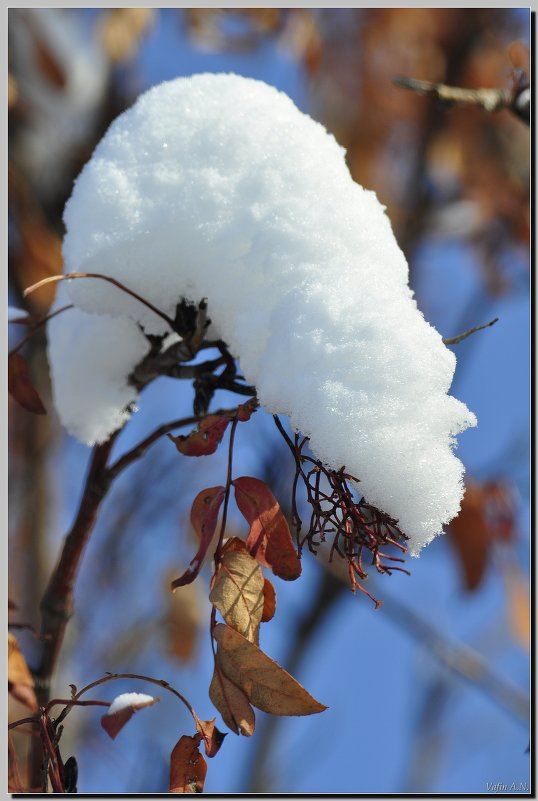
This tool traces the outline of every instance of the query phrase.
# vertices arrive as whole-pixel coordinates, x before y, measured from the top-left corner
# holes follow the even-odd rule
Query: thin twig
[[[476,332],[487,328],[494,325],[497,322],[499,318],[494,318],[494,319],[485,324],[475,327],[459,335],[452,338],[444,338],[442,342],[446,345],[453,345],[457,344]]]
[[[484,88],[473,89],[451,86],[437,82],[432,82],[398,75],[393,77],[393,83],[400,88],[404,88],[423,95],[430,95],[447,104],[470,105],[477,106],[488,112],[493,112],[503,109],[508,109],[529,125],[530,119],[530,94],[528,86],[517,85],[511,90]]]
[[[88,691],[109,681],[125,679],[134,679],[144,681],[155,684],[165,689],[177,697],[186,707],[198,726],[199,719],[189,701],[165,680],[155,678],[139,674],[125,673],[118,673],[116,674],[109,674],[87,685],[74,694],[73,698],[65,702],[66,706],[55,720],[55,726],[58,727],[69,713],[70,709],[78,703],[79,705],[90,704],[100,704],[103,702],[83,702],[79,701],[80,697]],[[53,703],[64,703],[63,701],[51,702],[49,706]]]
[[[506,91],[498,89],[472,89],[449,86],[445,84],[416,79],[398,75],[393,78],[393,82],[397,87],[408,89],[418,94],[431,95],[442,101],[457,104],[472,105],[479,106],[488,112],[492,112],[508,106],[511,99]]]
[[[69,309],[74,308],[74,304],[67,304],[59,309],[38,319],[33,325],[29,333],[23,337],[23,338],[14,348],[9,351],[8,356],[10,356],[19,351],[34,335],[39,328],[59,314]]]
[[[74,273],[50,276],[32,285],[24,290],[23,295],[25,297],[44,285],[64,280],[69,280],[79,278],[95,278],[107,281],[131,296],[147,307],[164,320],[165,320],[172,330],[175,330],[175,323],[171,318],[147,300],[115,279],[105,275],[97,273],[73,272]]]
[[[160,426],[110,466],[107,472],[110,479],[114,479],[127,467],[138,459],[142,457],[149,447],[159,439],[174,430],[189,425],[194,425],[204,419],[205,415],[193,416],[176,420]],[[232,416],[236,411],[236,409],[224,409],[211,412],[212,415]]]

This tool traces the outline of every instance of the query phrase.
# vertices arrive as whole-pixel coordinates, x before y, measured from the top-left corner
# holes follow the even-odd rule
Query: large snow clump
[[[351,180],[342,149],[324,127],[299,111],[286,95],[261,82],[232,75],[203,74],[166,82],[148,91],[110,127],[78,179],[65,210],[64,270],[104,273],[114,277],[173,317],[179,298],[208,299],[210,318],[235,355],[248,382],[256,385],[260,402],[269,412],[288,415],[292,428],[309,436],[313,452],[331,468],[345,468],[360,479],[360,490],[369,502],[398,519],[415,555],[458,512],[463,491],[463,466],[453,453],[456,434],[477,423],[473,413],[448,393],[456,361],[436,330],[425,321],[408,286],[408,266],[377,197]],[[102,441],[124,422],[137,395],[126,379],[149,348],[143,333],[163,334],[167,324],[153,312],[108,283],[91,279],[69,281],[67,292],[78,308],[60,315],[49,324],[49,345],[55,401],[62,421],[72,434],[89,443]]]

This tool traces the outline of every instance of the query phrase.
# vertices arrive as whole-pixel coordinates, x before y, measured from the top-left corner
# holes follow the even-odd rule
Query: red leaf
[[[198,574],[214,534],[217,523],[219,510],[225,496],[225,488],[221,486],[204,489],[196,496],[191,509],[191,524],[200,538],[200,545],[196,554],[187,569],[182,576],[172,582],[171,586],[172,590],[190,583],[195,579]]]
[[[222,732],[216,727],[215,722],[216,718],[211,719],[213,720],[205,721],[198,720],[197,727],[203,738],[206,755],[209,757],[214,757],[219,750],[227,734]]]
[[[512,495],[508,486],[500,482],[492,481],[481,484],[470,481],[467,486],[459,514],[450,524],[448,530],[457,554],[464,587],[469,591],[477,589],[483,581],[489,561],[492,546],[495,541],[508,542],[515,536],[515,521]]]
[[[289,527],[277,501],[268,486],[258,478],[242,477],[233,481],[237,506],[249,524],[250,530],[245,543],[251,555],[263,565],[271,568],[274,574],[285,580],[294,580],[301,575],[301,564],[294,547]]]
[[[37,392],[31,383],[28,374],[28,368],[25,359],[17,352],[10,354],[8,361],[8,391],[17,402],[28,411],[37,414],[46,414],[46,410]]]
[[[276,593],[274,587],[268,579],[265,579],[263,590],[264,602],[261,622],[268,622],[273,618],[276,610]]]
[[[113,740],[125,725],[138,710],[153,705],[161,699],[138,693],[123,693],[115,698],[106,714],[101,717],[101,726]]]
[[[253,398],[243,404],[239,405],[237,409],[236,415],[239,422],[244,422],[249,420],[253,413],[257,410],[258,402],[256,398]]]
[[[178,451],[184,455],[189,456],[194,456],[209,455],[215,452],[222,439],[227,427],[231,421],[231,417],[215,415],[208,415],[198,424],[198,428],[190,433],[188,436],[179,436],[175,437],[169,433],[168,438],[174,442]]]
[[[181,737],[175,746],[171,754],[170,773],[170,793],[202,793],[207,769],[207,765],[203,756],[198,750],[202,735],[199,733],[191,737],[186,735]]]
[[[230,422],[236,417],[239,422],[244,422],[249,420],[251,416],[256,410],[258,403],[256,399],[252,399],[238,407],[236,411],[222,415],[209,415],[199,422],[197,429],[186,436],[175,436],[168,434],[169,439],[174,442],[178,451],[184,455],[193,456],[210,455],[216,451]]]

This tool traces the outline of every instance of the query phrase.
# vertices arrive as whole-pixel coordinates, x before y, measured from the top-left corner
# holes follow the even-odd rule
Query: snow
[[[210,319],[238,359],[246,381],[256,385],[260,402],[269,412],[289,415],[291,426],[309,437],[313,452],[331,468],[345,467],[360,479],[360,490],[368,501],[398,519],[415,555],[457,514],[463,492],[463,466],[453,453],[456,434],[477,423],[473,413],[448,393],[457,361],[436,330],[425,321],[408,286],[408,266],[377,197],[351,180],[342,149],[323,127],[298,110],[287,96],[264,83],[231,75],[202,74],[167,82],[151,89],[112,124],[79,177],[65,209],[65,271],[104,272],[133,289],[172,317],[182,295],[197,302],[207,296]],[[49,327],[51,363],[55,398],[61,419],[71,432],[88,443],[102,441],[128,418],[124,407],[137,396],[125,380],[145,350],[138,323],[149,333],[166,333],[166,323],[149,309],[105,281],[83,279],[67,282],[70,299],[82,310],[58,316]]]
[[[151,696],[140,693],[132,692],[121,694],[114,699],[106,714],[109,716],[113,715],[127,708],[140,708],[154,703],[156,699]]]

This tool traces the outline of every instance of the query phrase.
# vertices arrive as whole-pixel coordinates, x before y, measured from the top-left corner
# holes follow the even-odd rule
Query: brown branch
[[[117,435],[117,432],[107,442],[94,447],[82,496],[77,515],[71,529],[65,539],[60,559],[51,577],[41,603],[42,622],[41,627],[41,636],[44,640],[39,666],[35,672],[37,697],[41,705],[47,704],[49,696],[51,680],[62,645],[67,624],[73,612],[73,589],[82,555],[96,521],[99,508],[111,482],[106,471],[106,464]]]
[[[121,472],[131,464],[144,455],[148,448],[160,438],[164,436],[168,433],[178,428],[199,423],[206,415],[193,416],[176,420],[160,426],[130,450],[122,456],[108,468],[108,475],[112,480]],[[212,415],[232,416],[236,411],[236,409],[224,409],[211,412]]]
[[[162,679],[157,679],[145,675],[128,673],[118,673],[116,674],[109,674],[87,685],[73,695],[71,699],[65,701],[57,700],[50,702],[49,707],[55,704],[65,704],[65,707],[55,721],[55,726],[58,727],[69,713],[70,709],[75,705],[104,705],[109,706],[110,702],[90,701],[79,701],[80,697],[90,690],[107,682],[122,679],[133,679],[150,682],[165,689],[174,695],[184,704],[198,727],[199,719],[194,709],[188,700],[178,691],[166,681]]]
[[[494,319],[485,324],[475,327],[459,335],[452,338],[445,338],[442,340],[445,345],[453,345],[457,344],[476,332],[484,329],[493,325],[497,322],[499,318],[494,318]]]
[[[398,87],[405,88],[422,95],[431,95],[437,99],[449,103],[481,106],[485,111],[492,112],[504,108],[509,104],[510,98],[504,90],[496,89],[471,89],[449,86],[442,83],[437,83],[401,76],[394,76],[393,83]]]
[[[393,77],[393,82],[396,86],[410,90],[418,94],[429,95],[447,104],[468,105],[477,106],[488,112],[493,112],[503,109],[508,109],[529,125],[530,119],[530,93],[528,87],[519,87],[515,90],[509,90],[485,88],[472,89],[452,86],[437,82],[426,81],[399,75]]]

